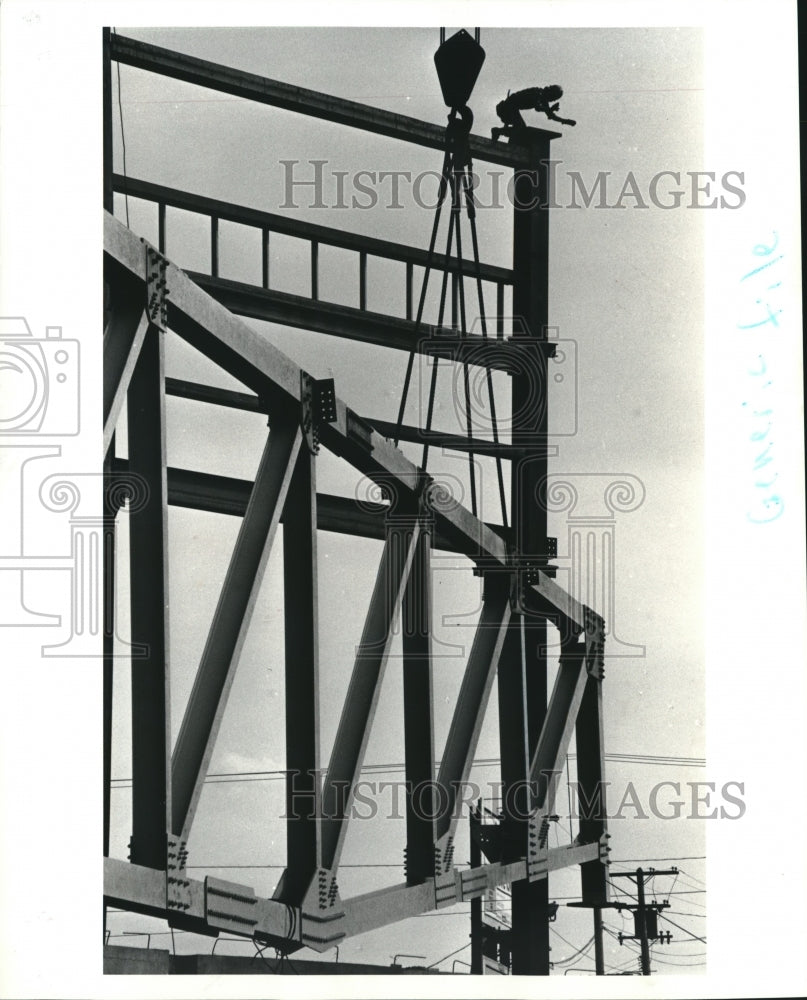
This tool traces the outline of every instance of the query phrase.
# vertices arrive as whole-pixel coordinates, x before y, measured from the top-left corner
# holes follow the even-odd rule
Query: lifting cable
[[[461,216],[463,204],[469,221],[473,254],[474,274],[478,299],[481,339],[488,340],[482,281],[472,176],[473,167],[468,142],[474,116],[467,106],[451,107],[446,128],[446,143],[433,224],[415,321],[415,336],[421,328],[425,302],[444,200],[450,191],[451,203],[437,323],[437,328],[442,329],[445,314],[449,271],[452,271],[452,327],[458,330],[460,338],[468,338],[462,249]],[[426,471],[429,452],[429,435],[432,426],[439,361],[439,356],[435,354],[430,384],[421,467]],[[468,355],[462,354],[465,429],[470,445],[473,435]],[[410,386],[416,349],[409,353],[394,441],[398,446]],[[494,444],[498,450],[499,440],[493,382],[488,358],[481,359],[485,368],[491,424]],[[508,523],[501,453],[495,455],[503,527],[507,529]],[[472,514],[478,515],[474,453],[469,445],[468,454]],[[456,268],[452,267],[452,252],[456,242]],[[445,29],[440,30],[441,45],[445,40]],[[475,29],[475,43],[479,43],[479,29]]]

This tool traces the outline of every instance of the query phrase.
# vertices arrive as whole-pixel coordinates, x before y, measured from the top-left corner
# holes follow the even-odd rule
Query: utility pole
[[[647,929],[644,888],[644,873],[640,867],[636,872],[637,878],[637,891],[639,906],[638,910],[640,934],[641,960],[641,965],[642,975],[650,976],[650,956]]]
[[[598,907],[593,907],[594,934],[595,958],[595,975],[605,975],[604,958],[603,939],[602,909]]]
[[[670,932],[658,932],[658,913],[669,905],[669,901],[646,903],[645,886],[653,877],[661,875],[678,875],[678,869],[657,870],[651,869],[645,872],[641,867],[634,872],[611,873],[611,878],[625,877],[635,882],[637,889],[637,906],[615,904],[618,908],[630,910],[634,916],[634,935],[619,934],[619,944],[626,940],[638,940],[641,948],[641,967],[642,975],[651,976],[649,942],[669,943],[672,937]]]

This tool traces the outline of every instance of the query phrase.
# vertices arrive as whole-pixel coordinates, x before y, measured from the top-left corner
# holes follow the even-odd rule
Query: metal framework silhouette
[[[291,952],[304,945],[323,952],[347,938],[418,914],[482,897],[493,886],[512,885],[512,972],[549,974],[549,872],[579,864],[583,906],[608,906],[605,805],[582,818],[576,844],[550,849],[547,837],[558,781],[575,732],[580,800],[603,794],[602,690],[604,621],[572,597],[554,578],[545,497],[547,469],[548,259],[547,164],[553,133],[531,128],[507,146],[470,135],[473,157],[514,168],[515,207],[512,268],[483,265],[484,280],[513,288],[513,312],[524,323],[521,335],[487,340],[448,329],[430,332],[455,361],[500,367],[512,373],[512,436],[506,445],[448,434],[429,437],[444,447],[497,455],[511,463],[510,528],[486,523],[434,488],[434,480],[392,444],[390,426],[362,415],[269,343],[240,317],[251,317],[407,351],[426,351],[412,312],[413,269],[426,263],[424,251],[213,200],[112,173],[111,64],[116,61],[176,79],[436,149],[444,148],[442,128],[105,33],[104,441],[107,488],[104,738],[104,903],[165,918],[170,926],[213,935],[225,931]],[[284,553],[287,815],[287,865],[273,898],[261,898],[250,885],[188,875],[186,846],[263,572],[281,524]],[[397,615],[402,615],[406,780],[449,803],[437,815],[406,795],[406,860],[400,882],[370,893],[343,899],[338,878],[350,809],[378,699]],[[171,754],[167,508],[172,504],[241,516],[241,525],[176,742]],[[383,549],[330,760],[320,781],[317,591],[317,532],[322,529],[384,540]],[[436,548],[461,555],[484,581],[484,600],[438,769],[432,725],[431,553]],[[268,415],[266,441],[254,483],[167,466],[165,412],[168,394]],[[128,517],[132,661],[132,832],[130,861],[109,858],[114,616],[115,522]],[[497,835],[484,840],[484,862],[459,871],[453,861],[459,791],[468,779],[489,695],[497,683],[503,808]],[[184,208],[211,220],[210,274],[185,273],[164,256],[166,207]],[[223,279],[218,272],[218,221],[237,221],[262,233],[261,286]],[[278,231],[309,242],[312,266],[311,296],[291,296],[269,287],[269,240]],[[359,308],[332,305],[318,298],[318,246],[338,246],[358,253]],[[318,448],[328,449],[378,485],[387,500],[373,506],[316,491]],[[165,377],[164,344],[167,335],[178,337],[244,385],[242,393]],[[372,313],[366,309],[369,255],[406,264],[407,319]],[[154,248],[111,215],[114,189],[157,204],[160,236]],[[547,689],[548,629],[560,634],[559,668],[551,696]],[[128,458],[115,454],[116,426],[125,407],[128,415]],[[457,273],[458,261],[435,255],[431,267]],[[401,440],[426,440],[422,427],[402,427]],[[473,972],[483,971],[475,948]]]

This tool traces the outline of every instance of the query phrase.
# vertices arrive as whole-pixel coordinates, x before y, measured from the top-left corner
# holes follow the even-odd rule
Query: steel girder
[[[441,151],[445,149],[445,129],[436,125],[274,80],[115,34],[111,38],[111,58],[121,63],[256,102],[281,108]],[[469,150],[474,159],[516,168],[530,165],[525,153],[519,146],[498,143],[472,134],[469,138]],[[553,136],[560,134],[546,131],[544,135]]]
[[[576,718],[582,779],[590,790],[601,777],[601,717],[602,619],[578,603],[546,572],[514,563],[502,536],[459,505],[446,508],[429,504],[428,478],[396,448],[338,399],[335,422],[319,427],[322,444],[348,460],[388,492],[390,507],[379,506],[386,542],[327,777],[320,791],[317,776],[316,528],[321,525],[323,499],[315,494],[315,458],[301,442],[302,371],[168,262],[163,263],[168,327],[255,392],[208,401],[269,411],[270,437],[254,484],[244,483],[231,511],[244,519],[174,754],[169,758],[167,630],[165,607],[165,514],[173,479],[201,475],[166,469],[164,439],[165,378],[162,368],[162,331],[142,312],[154,270],[154,253],[123,225],[105,215],[105,255],[112,298],[107,336],[115,347],[106,371],[105,416],[111,422],[128,390],[131,434],[129,467],[156,487],[140,523],[130,515],[139,545],[133,545],[133,635],[151,644],[152,655],[138,678],[133,707],[142,728],[134,766],[135,833],[131,863],[105,859],[106,903],[166,917],[172,925],[209,933],[227,930],[290,947],[330,948],[341,939],[432,909],[479,897],[496,884],[544,881],[550,871],[573,864],[582,865],[585,903],[601,902],[606,848],[603,819],[590,818],[580,845],[550,850],[540,835],[554,797],[554,774],[566,753]],[[485,600],[436,782],[453,801],[468,774],[501,651],[517,620],[553,621],[565,639],[560,671],[529,769],[536,790],[529,825],[540,833],[520,855],[457,871],[451,845],[456,823],[455,809],[429,825],[408,808],[407,830],[411,852],[406,883],[342,900],[336,881],[350,798],[360,769],[388,651],[392,624],[403,601],[409,625],[404,630],[407,777],[425,781],[435,772],[431,726],[416,734],[413,719],[430,690],[428,577],[428,552],[440,535],[455,550],[471,558],[485,577]],[[289,809],[289,864],[273,899],[259,899],[251,888],[215,879],[195,880],[187,877],[185,844],[269,545],[281,519],[296,556],[285,568],[285,587],[306,625],[287,641],[287,661],[294,660],[293,700],[287,707],[287,757],[314,806],[306,816]]]
[[[311,242],[340,248],[420,267],[428,266],[439,271],[447,270],[457,274],[460,270],[458,259],[435,252],[430,259],[427,251],[417,248],[304,221],[292,216],[270,213],[245,206],[237,205],[128,176],[112,174],[112,183],[114,191],[164,206],[172,207],[214,219],[230,221],[271,234],[276,233],[291,236]],[[508,285],[513,283],[513,272],[507,268],[481,263],[479,267],[479,276],[486,281]],[[476,276],[475,263],[464,259],[461,270],[466,275]]]

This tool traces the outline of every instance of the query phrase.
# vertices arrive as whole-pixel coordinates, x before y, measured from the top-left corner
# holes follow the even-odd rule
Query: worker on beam
[[[560,99],[563,95],[563,89],[557,84],[544,87],[531,87],[508,95],[506,99],[497,104],[496,111],[505,127],[493,128],[491,132],[492,139],[496,140],[502,135],[509,135],[527,127],[521,113],[525,110],[534,110],[545,115],[550,120],[573,126],[577,123],[573,120],[563,118],[557,115]]]

